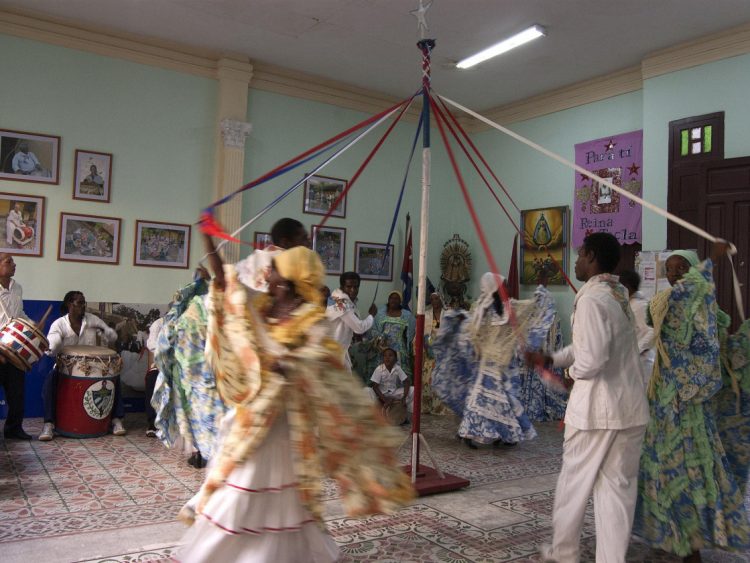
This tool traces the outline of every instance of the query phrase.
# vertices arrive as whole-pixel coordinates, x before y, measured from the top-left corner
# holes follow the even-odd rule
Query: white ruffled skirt
[[[184,544],[176,556],[177,560],[184,563],[240,561],[244,563],[266,562],[283,563],[328,563],[338,560],[340,554],[337,545],[300,502],[296,486],[296,477],[293,470],[288,423],[283,414],[274,423],[262,445],[248,461],[230,474],[226,484],[212,495],[204,510],[183,539]]]

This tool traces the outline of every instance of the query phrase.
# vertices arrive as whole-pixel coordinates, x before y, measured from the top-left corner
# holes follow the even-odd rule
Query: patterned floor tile
[[[483,447],[472,451],[454,439],[457,422],[451,417],[425,417],[423,432],[443,471],[470,478],[472,495],[464,500],[482,498],[476,509],[490,508],[515,515],[496,526],[479,527],[450,512],[451,501],[432,507],[428,496],[392,515],[358,519],[336,517],[327,521],[328,529],[341,548],[343,561],[482,563],[503,562],[538,563],[538,545],[549,541],[554,491],[543,490],[559,470],[563,436],[555,423],[537,425],[538,439],[510,448]],[[158,441],[144,436],[145,420],[129,415],[127,436],[79,440],[59,437],[49,443],[0,442],[0,543],[130,528],[151,524],[174,522],[178,509],[199,488],[205,471],[188,467],[184,453],[164,449]],[[86,563],[111,563],[168,561],[177,548],[164,540],[163,548],[145,550],[112,545],[110,558],[76,558]],[[627,559],[629,563],[674,563],[679,560],[633,541]],[[582,562],[595,561],[595,531],[591,505],[583,527]],[[705,551],[702,558],[708,563],[735,563],[748,560],[747,556]],[[324,482],[324,500],[335,501],[340,492],[331,480]],[[41,429],[41,419],[27,421],[27,432],[36,433]],[[408,462],[409,452],[405,447],[399,453],[401,461]]]

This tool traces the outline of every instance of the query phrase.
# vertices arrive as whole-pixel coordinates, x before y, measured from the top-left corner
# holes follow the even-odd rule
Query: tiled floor
[[[130,433],[124,439],[111,436],[90,440],[58,439],[48,443],[0,442],[0,561],[87,561],[108,562],[169,560],[185,528],[174,522],[177,509],[198,489],[203,473],[186,465],[184,455],[164,449],[158,441],[144,437],[144,423],[134,414],[128,418]],[[342,515],[335,486],[329,483],[325,491],[328,529],[344,553],[344,561],[429,561],[454,562],[537,561],[537,545],[549,539],[554,485],[560,462],[562,435],[554,423],[538,425],[539,438],[512,448],[470,450],[453,439],[455,424],[449,417],[427,417],[423,426],[425,436],[445,471],[471,479],[471,487],[459,492],[424,497],[394,515],[357,520]],[[632,542],[628,562],[667,562],[679,560]],[[583,529],[584,561],[594,561],[594,520],[590,512]],[[750,561],[747,555],[704,552],[704,562]],[[36,434],[42,425],[40,420],[27,420],[26,429]]]

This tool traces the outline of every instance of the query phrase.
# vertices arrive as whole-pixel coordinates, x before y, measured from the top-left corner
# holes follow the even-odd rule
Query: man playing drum
[[[98,317],[85,311],[86,307],[86,299],[81,291],[69,291],[65,296],[60,309],[65,315],[52,323],[48,336],[49,344],[49,356],[56,357],[65,346],[97,346],[97,335],[101,335],[102,344],[112,344],[117,338],[117,333]],[[54,429],[57,392],[58,369],[54,369],[45,381],[43,388],[44,415],[45,421],[43,429],[39,437],[39,441],[51,441],[54,437]],[[115,394],[112,415],[112,434],[120,436],[127,434],[122,422],[124,415],[124,406],[121,393],[119,376],[115,384]]]
[[[24,412],[25,380],[25,373],[8,361],[4,361],[0,366],[0,384],[3,386],[8,407],[8,411],[4,429],[4,438],[9,439],[31,440],[31,436],[24,431],[22,427]],[[0,326],[4,326],[12,318],[27,318],[23,311],[22,287],[13,278],[16,270],[16,266],[12,256],[6,253],[0,253],[0,317]],[[1,362],[5,358],[0,358]]]

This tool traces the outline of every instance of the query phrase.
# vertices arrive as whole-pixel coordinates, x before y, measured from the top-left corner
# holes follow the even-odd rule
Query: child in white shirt
[[[379,401],[383,406],[387,406],[396,401],[404,402],[410,418],[413,410],[413,389],[410,385],[408,377],[397,362],[397,354],[392,348],[386,348],[383,352],[383,362],[374,371],[370,379],[372,387],[366,389],[373,401]]]

